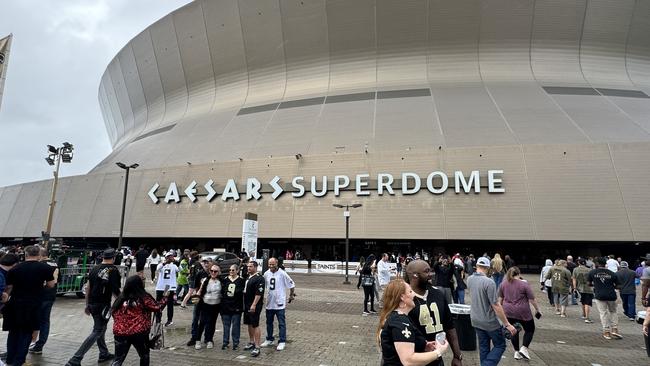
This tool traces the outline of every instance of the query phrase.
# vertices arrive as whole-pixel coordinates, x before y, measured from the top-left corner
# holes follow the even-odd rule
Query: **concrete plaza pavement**
[[[185,345],[189,338],[192,309],[175,308],[174,325],[165,330],[165,349],[151,352],[152,364],[173,365],[223,364],[232,365],[287,365],[291,366],[378,365],[381,356],[375,338],[378,316],[361,316],[363,308],[363,292],[356,289],[356,277],[351,278],[353,285],[342,285],[343,277],[318,274],[291,274],[296,284],[297,299],[287,307],[288,340],[286,350],[279,352],[272,348],[263,349],[259,357],[253,358],[245,351],[221,350],[222,325],[219,318],[215,338],[215,348],[196,350]],[[597,313],[594,308],[592,314],[593,324],[585,324],[582,319],[579,306],[569,306],[567,319],[555,316],[545,296],[536,285],[539,276],[526,276],[532,284],[542,306],[544,317],[536,323],[537,328],[530,352],[532,359],[528,361],[514,361],[512,346],[508,348],[500,365],[588,365],[617,366],[650,364],[646,355],[640,325],[625,318],[619,306],[620,329],[624,340],[606,340],[602,338]],[[83,314],[83,300],[72,297],[58,298],[52,311],[50,336],[42,355],[28,355],[28,362],[33,365],[64,365],[91,330],[93,320]],[[478,365],[478,351],[464,351],[464,365]],[[82,365],[96,365],[98,353],[94,346],[83,361]],[[132,348],[125,365],[139,365],[137,354]],[[109,349],[113,350],[112,321],[106,336]],[[249,337],[242,323],[241,347],[247,343]],[[0,349],[4,349],[7,333],[0,334]],[[266,335],[265,320],[262,314],[262,338]],[[446,364],[450,364],[451,352],[444,356]]]

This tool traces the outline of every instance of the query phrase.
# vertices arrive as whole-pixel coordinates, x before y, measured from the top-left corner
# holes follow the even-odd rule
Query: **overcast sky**
[[[61,142],[68,141],[76,147],[72,164],[62,164],[60,176],[85,174],[110,153],[111,149],[98,103],[97,94],[100,79],[108,63],[127,42],[148,26],[168,13],[191,1],[180,0],[3,0],[0,15],[0,39],[12,32],[14,37],[10,54],[3,100],[0,109],[0,187],[21,183],[52,178],[52,169],[44,160],[47,144],[60,146]]]

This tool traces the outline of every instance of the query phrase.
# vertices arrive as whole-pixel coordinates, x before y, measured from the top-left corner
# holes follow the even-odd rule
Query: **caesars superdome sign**
[[[274,200],[286,192],[291,194],[295,198],[300,198],[308,194],[318,197],[325,197],[330,191],[337,197],[343,191],[354,191],[357,196],[370,196],[371,192],[379,196],[386,195],[395,195],[397,191],[404,195],[411,195],[416,194],[425,188],[430,194],[441,195],[452,187],[456,194],[480,193],[483,188],[487,188],[487,193],[505,193],[502,183],[503,170],[488,170],[483,175],[478,169],[466,174],[456,170],[452,176],[440,171],[433,171],[424,178],[413,172],[405,172],[398,176],[387,173],[380,173],[372,177],[368,174],[358,174],[353,177],[345,175],[337,175],[330,179],[326,176],[296,176],[286,180],[278,176],[265,183],[254,177],[247,178],[245,183],[240,184],[234,179],[225,179],[221,182],[210,179],[206,182],[200,182],[193,181],[183,187],[175,182],[169,182],[166,188],[161,189],[161,185],[157,182],[148,190],[148,195],[152,202],[157,204],[162,198],[167,205],[172,202],[177,203],[181,202],[181,196],[187,197],[191,202],[195,202],[200,196],[208,202],[213,201],[218,195],[224,202],[230,199],[236,201],[243,198],[247,200],[258,200],[267,194]]]

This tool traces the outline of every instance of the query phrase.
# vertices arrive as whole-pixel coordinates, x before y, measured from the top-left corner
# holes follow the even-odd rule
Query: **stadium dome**
[[[223,0],[193,2],[160,19],[131,40],[108,65],[99,88],[99,100],[113,152],[86,175],[62,179],[60,201],[52,234],[64,237],[116,237],[124,176],[115,162],[140,163],[130,179],[125,230],[128,236],[142,238],[241,238],[244,212],[259,214],[260,239],[332,241],[343,236],[342,216],[331,204],[363,203],[363,207],[352,211],[351,234],[367,240],[475,240],[633,242],[650,240],[650,197],[647,193],[650,167],[650,1],[620,0],[497,0],[450,1],[434,0]],[[2,237],[38,237],[47,207],[49,181],[0,188],[0,232]]]

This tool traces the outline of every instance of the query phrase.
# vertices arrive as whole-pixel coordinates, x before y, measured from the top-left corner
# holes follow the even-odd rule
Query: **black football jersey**
[[[426,345],[426,339],[420,332],[407,315],[398,313],[395,311],[388,316],[382,329],[380,337],[382,353],[383,366],[401,366],[402,364],[400,360],[394,344],[396,342],[407,342],[414,343],[415,352],[424,352]]]
[[[415,307],[409,313],[409,317],[413,324],[417,326],[419,331],[423,334],[427,341],[435,341],[436,334],[454,328],[453,321],[448,307],[448,303],[443,292],[435,287],[428,286],[427,290],[422,298],[416,294],[414,298]],[[440,366],[443,365],[442,358],[429,364],[430,365]]]

